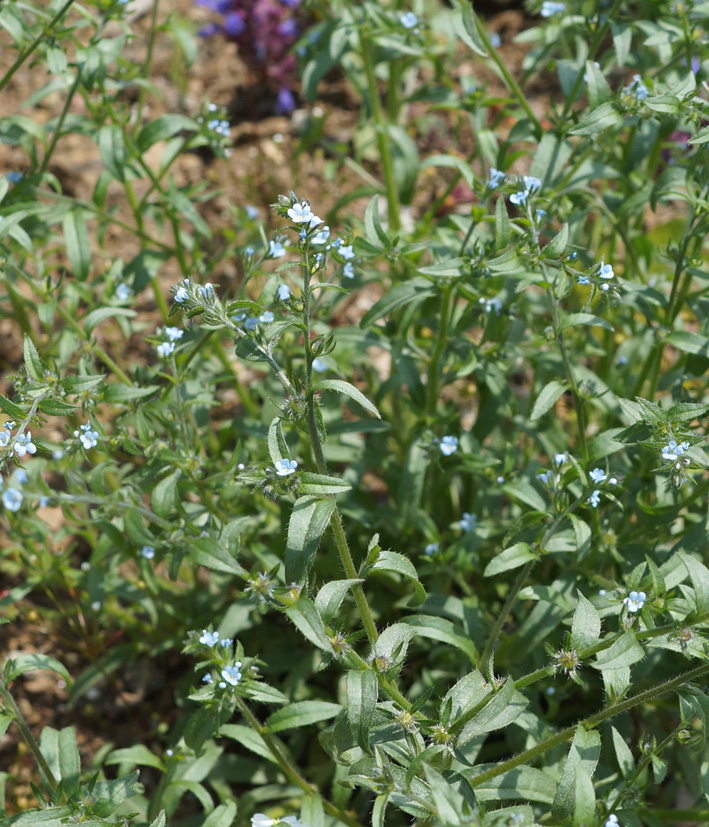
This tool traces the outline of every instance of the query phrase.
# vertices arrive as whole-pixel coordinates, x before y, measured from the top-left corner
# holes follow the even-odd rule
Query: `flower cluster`
[[[166,358],[174,352],[177,341],[184,335],[184,331],[176,327],[166,327],[164,330],[167,340],[158,345],[156,349],[159,356]]]
[[[93,430],[91,424],[88,422],[73,432],[73,436],[80,440],[85,450],[88,450],[96,446],[99,438],[99,434],[97,431]]]
[[[594,284],[603,292],[609,291],[612,287],[610,281],[616,276],[613,267],[609,264],[605,264],[603,255],[599,264],[594,267],[591,271],[583,275],[579,275],[577,280],[579,285],[587,285]]]
[[[665,462],[663,469],[671,474],[673,485],[677,488],[681,487],[689,478],[687,472],[692,465],[692,459],[684,454],[690,449],[690,443],[685,440],[678,443],[676,439],[671,438],[666,445],[661,447],[661,454]]]
[[[650,94],[648,89],[643,82],[641,76],[638,74],[634,74],[630,84],[624,88],[624,94],[630,97],[634,97],[636,101],[640,102],[646,99]]]
[[[489,175],[487,183],[487,187],[492,190],[496,189],[501,183],[503,183],[506,177],[505,173],[493,167],[489,171]]]
[[[562,15],[565,11],[565,3],[561,2],[554,2],[551,0],[544,0],[540,11],[540,15],[545,18],[549,18],[558,15]]]
[[[296,80],[296,64],[292,48],[301,32],[301,25],[296,18],[296,13],[300,6],[300,0],[210,0],[196,0],[197,4],[223,16],[222,23],[210,23],[201,29],[200,35],[204,37],[221,34],[228,40],[236,43],[244,63],[256,72],[259,81],[273,88],[277,95],[275,109],[278,114],[287,114],[295,110],[295,101],[292,90]]]
[[[532,176],[523,176],[523,189],[520,190],[510,195],[510,202],[518,206],[525,206],[529,197],[540,190],[542,183],[540,179]]]
[[[615,485],[619,482],[616,477],[608,477],[605,471],[600,468],[595,468],[589,472],[589,476],[593,483],[597,485],[604,483],[611,485]],[[594,508],[598,507],[601,493],[600,489],[594,489],[591,493],[588,499],[589,504]]]

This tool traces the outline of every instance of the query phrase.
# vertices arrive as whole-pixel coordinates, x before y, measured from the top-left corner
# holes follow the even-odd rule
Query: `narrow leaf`
[[[335,501],[331,499],[321,499],[311,496],[300,497],[295,503],[289,521],[286,551],[286,581],[301,583],[305,578],[335,508]]]

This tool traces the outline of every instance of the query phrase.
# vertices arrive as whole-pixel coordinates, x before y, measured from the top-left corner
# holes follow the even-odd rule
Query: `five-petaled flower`
[[[277,292],[278,298],[282,301],[287,301],[291,295],[291,291],[290,287],[286,284],[282,284],[278,286]]]
[[[600,491],[596,489],[591,494],[588,500],[589,504],[594,508],[598,507],[600,500]]]
[[[222,678],[228,683],[233,686],[237,685],[241,679],[242,675],[240,669],[242,663],[238,660],[234,666],[228,666],[223,669],[221,673]]]
[[[689,442],[685,441],[679,444],[673,439],[668,442],[668,444],[662,448],[662,455],[665,460],[676,461],[685,451],[689,449]]]
[[[79,439],[86,450],[88,450],[96,446],[99,438],[99,433],[92,429],[91,425],[88,421],[85,425],[80,426],[80,429],[73,432],[73,436]]]
[[[280,258],[286,255],[286,250],[284,246],[281,242],[273,240],[269,240],[269,251],[268,255],[272,258]]]
[[[294,473],[297,467],[297,463],[295,460],[281,459],[275,463],[276,474],[279,476],[287,476]]]
[[[411,29],[415,28],[418,24],[418,17],[414,13],[409,11],[401,14],[399,19],[401,24],[404,28]]]
[[[603,482],[606,478],[606,473],[600,468],[596,468],[589,472],[590,477],[594,483],[598,483]]]
[[[154,558],[155,553],[155,549],[148,545],[144,545],[141,549],[141,554],[144,558],[149,560]]]
[[[450,456],[457,450],[458,444],[458,438],[451,435],[446,435],[440,441],[440,451],[445,456]]]
[[[202,634],[199,639],[199,642],[205,645],[210,646],[216,646],[219,639],[219,635],[217,631],[211,632],[203,629]]]
[[[641,610],[646,600],[646,594],[643,592],[631,591],[623,601],[629,612],[635,613]]]
[[[8,488],[2,492],[2,500],[3,504],[8,511],[14,512],[18,511],[21,506],[23,499],[23,495],[20,490],[13,488]]]
[[[541,180],[532,176],[524,176],[523,179],[524,189],[510,195],[510,201],[517,206],[521,206],[525,205],[529,196],[539,190],[542,184]]]
[[[28,453],[32,455],[36,453],[37,449],[35,445],[32,443],[31,434],[29,431],[27,433],[18,435],[18,436],[13,447],[15,452],[18,457],[22,458]]]

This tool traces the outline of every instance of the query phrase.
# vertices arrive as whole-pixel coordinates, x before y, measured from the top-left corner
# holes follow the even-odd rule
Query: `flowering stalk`
[[[468,780],[472,787],[477,787],[524,764],[528,764],[540,756],[574,737],[579,726],[583,726],[586,729],[597,727],[600,723],[648,702],[655,700],[661,696],[695,681],[709,673],[709,664],[704,664],[664,683],[619,702],[586,718],[554,735],[535,746]]]

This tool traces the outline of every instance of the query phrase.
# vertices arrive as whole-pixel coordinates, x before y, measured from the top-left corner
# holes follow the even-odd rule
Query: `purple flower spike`
[[[276,114],[285,115],[290,113],[295,109],[296,105],[294,97],[290,90],[286,88],[279,89],[276,106]]]

